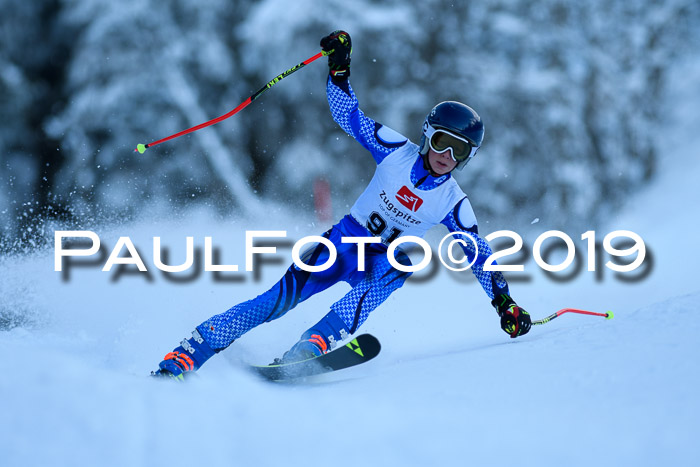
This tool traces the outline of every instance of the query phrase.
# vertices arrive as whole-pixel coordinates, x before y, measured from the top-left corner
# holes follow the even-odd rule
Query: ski
[[[265,365],[260,366],[251,365],[251,370],[266,379],[272,381],[279,381],[296,379],[344,369],[369,361],[379,354],[381,346],[378,340],[370,334],[362,334],[346,344],[321,356],[296,362]]]

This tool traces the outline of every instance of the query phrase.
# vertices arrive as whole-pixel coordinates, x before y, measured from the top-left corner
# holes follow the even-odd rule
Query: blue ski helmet
[[[426,117],[423,126],[420,144],[420,154],[426,157],[429,149],[434,143],[433,137],[442,131],[456,137],[471,146],[459,157],[455,157],[455,150],[452,151],[453,157],[458,162],[456,168],[461,169],[474,157],[482,143],[484,135],[484,125],[479,115],[470,107],[457,101],[445,101],[436,105]],[[434,147],[435,152],[441,152]]]

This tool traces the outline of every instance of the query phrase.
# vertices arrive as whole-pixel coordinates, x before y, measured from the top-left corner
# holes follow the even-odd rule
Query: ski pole
[[[138,152],[142,154],[149,148],[164,142],[215,124],[220,122],[234,115],[243,109],[260,96],[265,91],[287,76],[291,74],[321,57],[331,54],[333,50],[329,51],[322,51],[278,75],[267,83],[261,88],[231,111],[218,117],[161,139],[147,144],[138,144],[134,152]]]
[[[552,320],[565,313],[569,312],[573,313],[589,315],[605,317],[607,319],[612,319],[614,315],[612,311],[608,311],[605,313],[600,313],[570,308],[566,308],[560,310],[549,316],[540,320],[532,321],[531,325],[541,325],[547,323]]]

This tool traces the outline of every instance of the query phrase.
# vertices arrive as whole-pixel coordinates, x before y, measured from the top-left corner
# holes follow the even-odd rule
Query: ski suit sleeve
[[[478,228],[476,218],[468,198],[464,196],[441,222],[447,227],[450,232],[460,232],[469,237],[474,241],[464,240],[467,245],[461,245],[470,263],[477,256],[471,269],[482,287],[492,301],[496,295],[503,293],[510,295],[508,285],[502,273],[484,270],[484,262],[493,253],[487,242],[478,235]],[[478,247],[476,252],[474,244]]]
[[[358,101],[350,85],[349,79],[335,83],[329,75],[327,83],[327,98],[333,118],[344,131],[356,140],[371,153],[378,165],[392,152],[406,144],[408,140],[406,137],[366,116],[359,108]]]

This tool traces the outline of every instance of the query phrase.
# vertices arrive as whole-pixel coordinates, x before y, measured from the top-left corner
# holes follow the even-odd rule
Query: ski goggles
[[[458,163],[467,161],[475,155],[479,147],[474,145],[466,139],[458,137],[451,133],[440,129],[435,129],[429,139],[429,145],[432,150],[438,153],[443,153],[449,149],[452,159]]]

